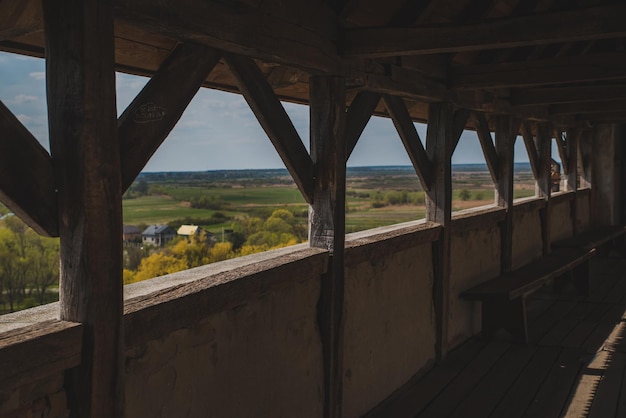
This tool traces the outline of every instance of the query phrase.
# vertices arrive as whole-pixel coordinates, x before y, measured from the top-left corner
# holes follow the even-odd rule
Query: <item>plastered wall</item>
[[[63,386],[63,373],[57,373],[48,377],[42,377],[38,380],[9,390],[0,390],[0,418],[32,417],[43,418],[63,418],[69,416],[69,412],[67,406],[67,396]]]
[[[322,351],[316,316],[320,285],[320,275],[307,274],[284,281],[278,288],[268,290],[258,287],[251,293],[249,287],[243,304],[214,313],[198,323],[128,349],[126,365],[126,413],[128,418],[155,417],[321,417],[323,413],[323,374]]]
[[[450,288],[448,333],[448,345],[453,348],[480,331],[480,303],[464,301],[458,297],[463,291],[498,275],[500,271],[500,260],[501,236],[499,226],[495,223],[487,225],[482,225],[472,228],[458,228],[452,232],[451,241]]]
[[[573,235],[573,223],[571,207],[573,200],[569,198],[567,199],[561,199],[553,198],[550,204],[550,243],[570,237]]]
[[[513,208],[512,254],[512,269],[516,269],[541,256],[543,251],[543,245],[541,223],[540,212],[543,202],[536,200],[517,204]]]
[[[355,263],[346,266],[346,284],[345,288],[343,358],[344,383],[343,388],[343,416],[347,418],[360,416],[375,406],[422,369],[433,361],[435,353],[435,323],[432,299],[432,246],[430,242],[395,252],[362,247],[348,248],[347,257],[361,251],[368,251],[369,256]],[[384,242],[380,242],[379,247],[389,246]]]

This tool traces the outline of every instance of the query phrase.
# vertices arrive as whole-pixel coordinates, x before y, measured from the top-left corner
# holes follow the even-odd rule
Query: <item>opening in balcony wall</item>
[[[416,172],[390,119],[379,117],[372,117],[362,134],[353,152],[348,160],[347,177],[346,234],[368,229],[421,219],[425,218],[425,196]],[[425,126],[416,123],[417,130],[422,141],[425,136]]]

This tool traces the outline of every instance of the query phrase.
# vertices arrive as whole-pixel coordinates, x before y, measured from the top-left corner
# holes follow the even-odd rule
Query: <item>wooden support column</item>
[[[450,257],[450,237],[452,189],[451,174],[451,161],[452,145],[456,142],[453,136],[453,108],[451,104],[443,103],[431,103],[429,107],[429,113],[426,142],[426,151],[431,162],[432,171],[431,186],[430,190],[426,192],[426,220],[438,223],[443,226],[442,233],[439,240],[433,244],[433,256],[434,278],[433,290],[436,322],[436,354],[439,362],[446,357],[448,349],[448,325]]]
[[[328,418],[340,417],[342,413],[342,390],[343,386],[342,355],[342,317],[344,294],[345,199],[346,177],[346,141],[345,130],[346,120],[345,97],[345,84],[343,78],[328,76],[314,76],[309,80],[310,92],[310,150],[315,172],[313,202],[310,206],[309,223],[309,240],[310,246],[329,250],[331,255],[327,274],[322,279],[318,318],[323,346],[325,385],[324,395],[325,399],[324,416]]]
[[[45,0],[43,4],[45,26],[47,91],[50,143],[58,193],[59,231],[61,245],[60,290],[61,319],[83,323],[83,346],[80,366],[67,372],[65,383],[71,417],[123,417],[124,357],[122,322],[122,228],[120,155],[117,124],[114,63],[113,2],[100,0]]]
[[[545,200],[545,207],[540,211],[542,233],[543,249],[543,254],[546,255],[550,253],[550,235],[551,224],[550,220],[551,182],[551,132],[549,124],[541,123],[537,127],[536,147],[539,161],[536,194]]]
[[[501,223],[501,271],[506,272],[510,271],[512,266],[512,243],[513,221],[513,173],[514,149],[515,133],[512,126],[512,119],[507,116],[498,116],[495,120],[495,146],[498,159],[498,167],[499,173],[496,185],[496,204],[506,209],[506,214],[504,219]]]
[[[578,172],[580,175],[580,181],[579,188],[591,188],[591,161],[592,133],[589,129],[581,131],[577,141],[578,155]]]
[[[576,235],[578,230],[578,212],[577,208],[578,204],[577,194],[578,186],[578,144],[579,131],[571,129],[566,132],[566,153],[568,161],[568,169],[566,185],[566,191],[574,191],[574,198],[571,202],[571,210],[573,234]]]

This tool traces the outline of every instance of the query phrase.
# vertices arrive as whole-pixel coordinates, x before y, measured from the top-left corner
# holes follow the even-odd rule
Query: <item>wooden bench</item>
[[[577,235],[573,237],[558,241],[552,244],[552,248],[556,249],[563,248],[569,248],[596,249],[598,252],[602,252],[609,247],[615,246],[616,241],[622,238],[626,232],[626,228],[623,226],[607,226],[603,227],[595,228]]]
[[[485,338],[491,338],[499,329],[503,328],[509,331],[514,341],[524,343],[528,343],[528,331],[526,309],[526,297],[551,281],[569,280],[575,285],[578,292],[584,295],[588,295],[590,291],[588,261],[596,253],[595,249],[563,248],[548,255],[538,259],[512,272],[504,274],[470,289],[461,294],[462,299],[482,302],[482,333]]]

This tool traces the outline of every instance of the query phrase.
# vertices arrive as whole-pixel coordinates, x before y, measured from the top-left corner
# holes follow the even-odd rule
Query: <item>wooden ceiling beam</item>
[[[255,62],[248,58],[225,53],[224,57],[229,67],[235,76],[242,94],[271,141],[304,197],[309,204],[313,203],[314,184],[313,175],[314,171],[312,160],[294,126],[281,103]]]
[[[362,91],[358,93],[352,102],[347,112],[346,119],[346,162],[356,146],[363,131],[375,110],[381,98],[380,94]]]
[[[498,157],[492,136],[490,131],[488,122],[484,114],[478,112],[474,112],[474,125],[488,168],[494,184],[497,184],[499,180],[499,168]]]
[[[14,38],[36,32],[43,32],[42,6],[41,1],[35,0],[2,0],[0,3],[0,41]]]
[[[54,237],[59,235],[57,201],[52,160],[48,153],[4,104],[0,101],[0,160],[0,200],[11,210],[39,234]]]
[[[531,61],[512,63],[477,65],[460,68],[451,71],[450,78],[450,87],[454,89],[469,89],[526,87],[575,83],[585,83],[599,81],[622,80],[626,79],[626,54],[620,53],[605,53],[592,55],[563,57]]]
[[[114,0],[116,18],[137,26],[143,29],[182,41],[192,41],[235,54],[262,59],[271,62],[282,63],[322,73],[334,73],[338,71],[339,61],[333,41],[336,37],[336,25],[328,25],[327,16],[314,9],[324,7],[318,3],[312,4],[309,11],[300,11],[299,23],[291,22],[248,5],[214,0],[163,0],[156,2],[152,0]],[[325,32],[313,30],[318,27],[329,27]],[[308,7],[306,2],[298,2],[301,7]],[[319,22],[305,22],[318,17]]]
[[[383,100],[410,159],[425,191],[430,191],[432,184],[432,165],[422,143],[404,102],[402,98],[388,95],[384,95]]]
[[[626,13],[626,4],[615,4],[607,6],[588,8],[571,11],[549,13],[527,16],[486,20],[464,25],[438,25],[425,27],[352,29],[343,32],[342,56],[350,58],[375,58],[395,56],[446,53],[508,48],[531,45],[541,45],[568,42],[626,37],[626,26],[623,22],[623,17]]]
[[[200,45],[188,44],[180,44],[172,52],[144,88],[122,114],[118,120],[123,191],[127,190],[152,156],[174,127],[191,101],[221,57],[221,52]]]
[[[626,99],[626,83],[619,83],[612,85],[600,85],[578,86],[533,88],[527,89],[512,89],[510,97],[510,102],[512,106],[527,106],[557,104],[571,103],[594,102],[600,100],[604,101]]]
[[[521,125],[521,132],[525,147],[528,155],[529,161],[535,180],[538,180],[540,175],[539,156],[537,147],[534,138],[530,124],[524,120]]]
[[[569,103],[550,106],[550,115],[582,115],[621,111],[626,111],[626,99],[621,100],[612,100],[608,101],[600,100],[595,102],[573,103]]]

